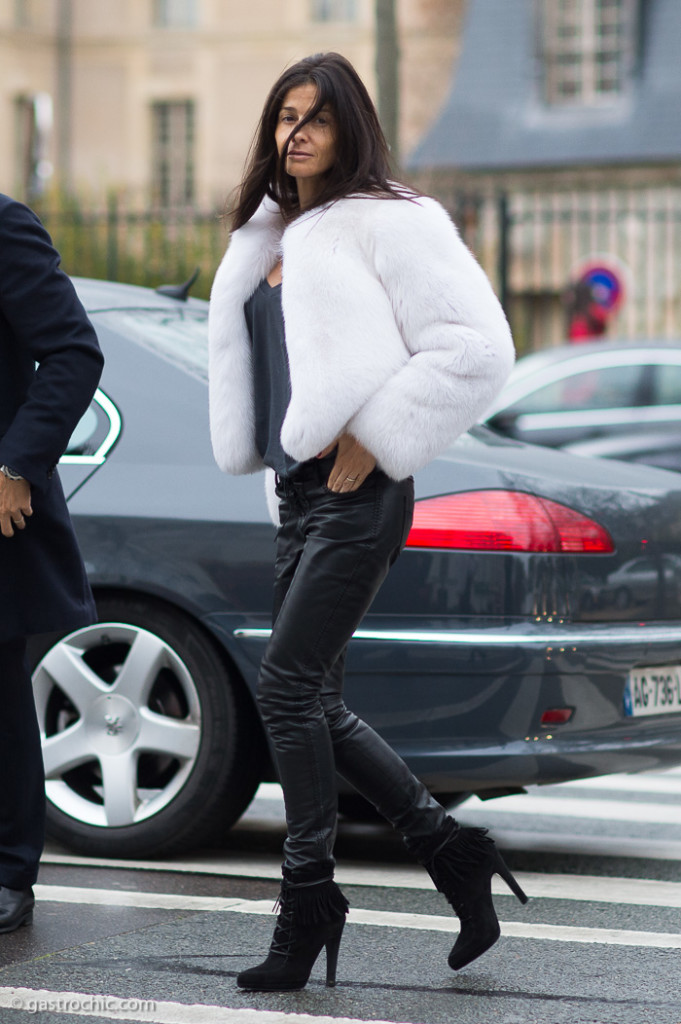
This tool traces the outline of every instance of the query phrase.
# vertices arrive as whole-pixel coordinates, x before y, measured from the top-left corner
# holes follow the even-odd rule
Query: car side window
[[[97,389],[90,405],[78,423],[70,439],[65,453],[60,461],[65,464],[80,464],[101,465],[120,435],[122,424],[121,416],[114,404],[101,389]]]
[[[528,394],[509,407],[507,411],[517,415],[578,410],[597,410],[635,406],[643,404],[643,367],[639,365],[622,365],[613,367],[605,367],[565,376]]]
[[[665,364],[655,366],[655,404],[662,405],[681,405],[681,365]]]

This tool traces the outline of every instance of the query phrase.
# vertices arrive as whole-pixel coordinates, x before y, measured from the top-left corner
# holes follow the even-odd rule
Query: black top
[[[256,446],[266,466],[271,468],[281,477],[290,476],[301,465],[284,452],[280,439],[281,429],[291,397],[291,387],[281,299],[281,284],[272,287],[264,278],[244,306],[245,317],[252,344],[255,416],[255,434]]]

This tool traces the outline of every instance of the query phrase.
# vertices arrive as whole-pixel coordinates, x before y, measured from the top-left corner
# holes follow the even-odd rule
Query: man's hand
[[[327,483],[329,489],[337,493],[345,493],[357,490],[376,466],[376,458],[350,434],[344,433],[317,457],[322,457],[330,453],[337,444],[338,448],[335,462]]]
[[[0,473],[0,531],[3,537],[13,537],[15,528],[22,530],[26,527],[26,518],[32,515],[30,484],[24,479],[12,480]]]

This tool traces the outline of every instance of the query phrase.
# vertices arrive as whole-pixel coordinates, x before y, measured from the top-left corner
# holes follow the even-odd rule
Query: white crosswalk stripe
[[[638,793],[667,794],[677,796],[681,805],[681,769],[676,768],[663,773],[647,773],[632,775],[620,774],[603,777],[590,778],[562,784],[561,789],[568,791],[597,790],[610,791],[614,793]]]
[[[681,908],[681,883],[665,881],[595,876],[517,872],[516,877],[522,888],[534,899],[557,899],[575,902],[601,903],[618,905]],[[244,901],[234,898],[172,894],[127,890],[38,884],[33,888],[38,899],[56,902],[197,910],[227,910]],[[339,864],[335,875],[341,885],[398,889],[403,888],[432,891],[432,883],[427,873],[419,867],[408,867],[385,864],[379,867]],[[214,863],[211,873],[231,877],[255,877],[276,880],[280,879],[280,867],[275,857],[244,860],[232,859]],[[101,862],[84,858],[63,858],[73,865],[101,867]],[[493,893],[505,895],[510,891],[498,876],[493,877]],[[133,862],[137,868],[147,870],[147,865],[159,862]],[[163,871],[176,870],[177,865],[162,862]],[[183,864],[181,869],[186,870],[191,864]],[[115,866],[121,867],[121,862],[115,862]],[[125,862],[127,868],[132,862]]]
[[[505,804],[491,809],[486,801],[479,813],[490,817],[494,813],[553,817],[607,821],[620,821],[655,824],[678,825],[681,829],[681,801],[678,805],[647,802],[637,803],[603,799],[589,799],[574,797],[541,796],[533,793],[504,798]],[[467,814],[474,808],[466,804],[466,809],[458,815],[465,820]],[[476,804],[474,809],[476,813],[480,805]]]
[[[36,1014],[45,1012],[60,1013],[76,1016],[105,1018],[110,1020],[144,1022],[151,1024],[365,1024],[362,1020],[344,1017],[314,1016],[309,1014],[236,1008],[207,1004],[186,1004],[177,1002],[134,999],[80,992],[8,987],[0,987],[0,1007]],[[371,1019],[371,1024],[391,1024]]]
[[[45,901],[74,903],[81,905],[102,905],[263,915],[272,914],[272,899],[252,900],[231,898],[207,897],[80,887],[40,885],[35,887],[37,897]],[[517,938],[614,945],[651,946],[662,949],[681,948],[681,934],[551,925],[534,922],[527,923],[501,922],[502,935]],[[429,931],[458,932],[458,922],[454,916],[420,914],[352,908],[348,918],[349,924]],[[626,901],[627,879],[618,879],[620,894],[619,903],[627,902],[658,906],[681,906],[681,883],[652,883],[642,900],[640,890],[630,901]],[[602,880],[591,878],[583,898],[591,902],[599,900],[597,883]],[[531,894],[536,895],[531,874],[523,877]],[[562,889],[557,883],[551,889],[554,898]],[[611,885],[610,900],[604,902],[616,902],[614,889]],[[572,878],[571,885],[574,891],[579,885],[579,881]],[[640,881],[631,888],[640,887]]]

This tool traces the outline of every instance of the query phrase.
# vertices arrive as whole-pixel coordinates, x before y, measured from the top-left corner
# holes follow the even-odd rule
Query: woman
[[[279,917],[267,960],[237,977],[238,986],[255,991],[303,988],[322,947],[327,947],[327,985],[334,985],[337,956],[348,904],[333,878],[337,806],[336,770],[373,804],[401,834],[461,918],[461,931],[448,962],[456,970],[494,944],[500,932],[491,897],[490,876],[499,871],[521,900],[525,899],[485,830],[459,827],[381,738],[346,708],[341,697],[347,644],[405,542],[413,511],[413,472],[439,454],[483,412],[502,385],[514,360],[507,322],[489,284],[440,205],[390,180],[387,147],[368,93],[352,66],[339,54],[327,53],[302,60],[280,76],[266,102],[233,215],[233,237],[213,285],[209,318],[211,434],[217,463],[228,473],[249,473],[267,467],[276,474],[277,545],[273,631],[260,670],[257,697],[283,788],[287,823]]]

